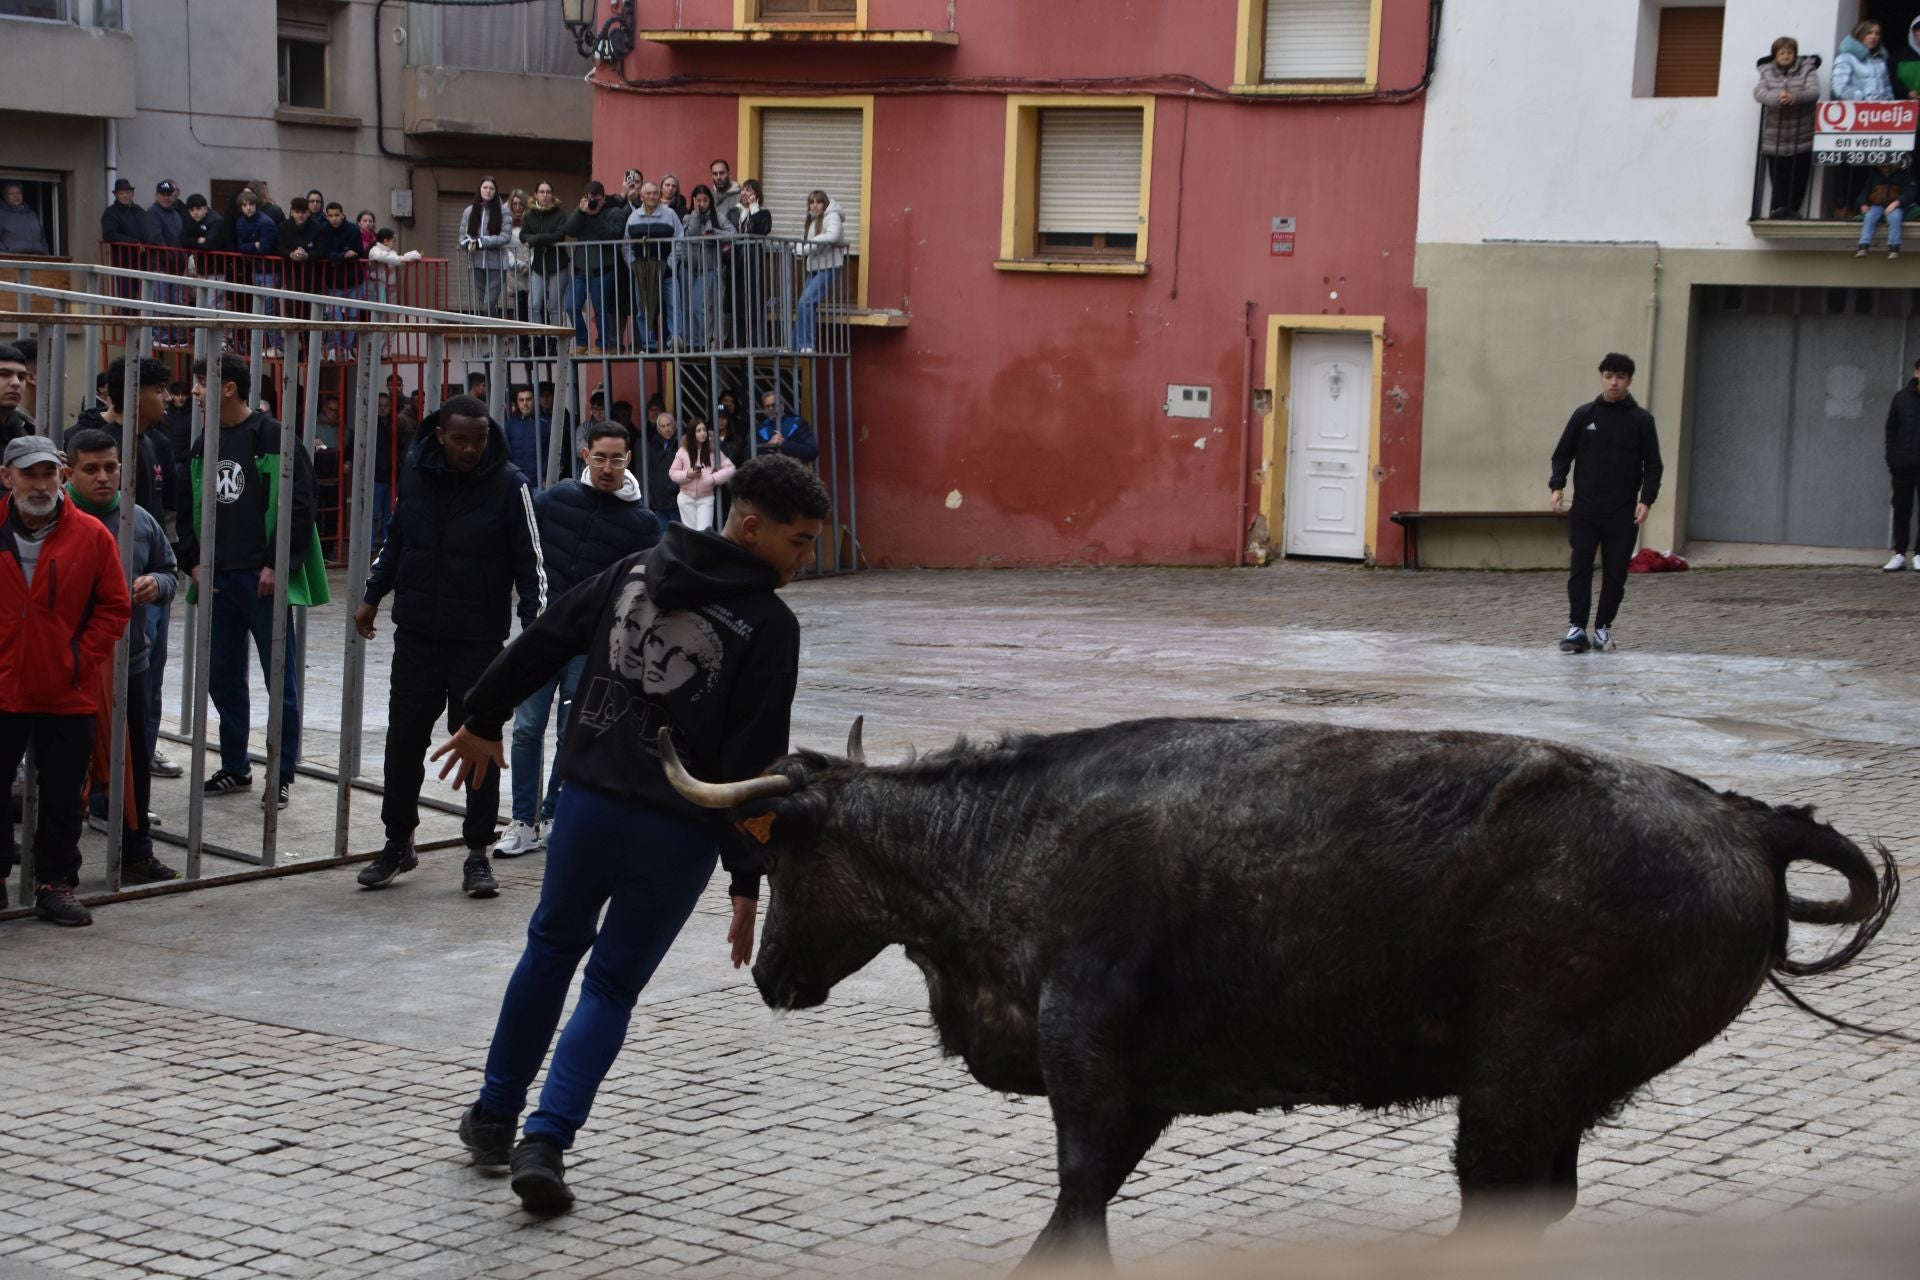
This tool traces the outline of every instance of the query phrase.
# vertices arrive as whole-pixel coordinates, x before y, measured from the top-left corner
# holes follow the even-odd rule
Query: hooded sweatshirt
[[[278,512],[275,503],[281,457],[282,424],[257,410],[237,424],[219,428],[216,492],[215,572],[256,572],[275,563],[275,548],[272,536]],[[313,546],[315,487],[306,449],[297,446],[291,451],[294,459],[290,538],[292,563],[298,564]],[[203,439],[195,437],[187,460],[189,510],[178,523],[180,567],[189,571],[201,563],[199,530]]]
[[[1904,97],[1916,92],[1920,92],[1920,18],[1916,18],[1910,26],[1908,32],[1908,45],[1917,58],[1904,60],[1898,66],[1895,73],[1900,89],[1897,96]]]
[[[494,661],[468,695],[466,728],[483,739],[497,740],[515,708],[577,655],[586,659],[557,768],[565,783],[586,786],[627,803],[659,808],[706,827],[718,844],[734,897],[756,898],[763,859],[729,823],[725,813],[700,809],[681,798],[665,777],[656,745],[659,729],[668,727],[688,769],[708,780],[727,781],[755,777],[786,753],[801,639],[796,618],[776,594],[778,575],[772,567],[724,537],[675,525],[652,550],[624,558],[561,598]],[[606,857],[645,857],[642,849],[607,849]]]
[[[1651,506],[1658,497],[1663,471],[1654,420],[1629,394],[1611,404],[1602,396],[1574,411],[1553,454],[1549,490],[1564,490],[1570,467],[1574,469],[1575,488],[1574,509],[1578,515],[1604,517],[1631,509],[1637,501]]]

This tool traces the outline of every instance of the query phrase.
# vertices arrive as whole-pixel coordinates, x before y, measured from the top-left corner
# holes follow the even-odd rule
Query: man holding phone
[[[575,268],[570,293],[569,306],[575,329],[575,344],[586,354],[603,354],[618,347],[620,326],[615,309],[615,288],[623,267],[622,252],[626,214],[625,207],[608,201],[603,183],[592,180],[562,230],[567,239],[581,243],[572,256]],[[586,317],[586,302],[591,298],[598,337],[590,343]]]

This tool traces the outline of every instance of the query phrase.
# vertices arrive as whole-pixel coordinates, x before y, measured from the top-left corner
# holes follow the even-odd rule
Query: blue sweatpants
[[[711,833],[682,817],[569,783],[561,791],[547,845],[541,898],[529,923],[527,946],[508,985],[487,1060],[479,1104],[489,1115],[517,1119],[555,1034],[575,968],[590,951],[579,1000],[559,1040],[536,1109],[524,1125],[525,1134],[545,1136],[565,1150],[585,1122],[598,1089],[622,1047],[634,1003],[690,915],[712,875],[719,853]]]

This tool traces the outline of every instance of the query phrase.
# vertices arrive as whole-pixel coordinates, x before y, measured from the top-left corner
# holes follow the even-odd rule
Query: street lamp
[[[610,13],[603,25],[597,22],[598,0],[561,0],[562,15],[566,27],[574,37],[580,56],[615,63],[622,62],[633,50],[637,34],[630,0],[607,0]]]

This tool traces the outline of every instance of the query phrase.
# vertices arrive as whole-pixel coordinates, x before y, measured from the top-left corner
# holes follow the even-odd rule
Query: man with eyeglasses
[[[587,443],[578,453],[584,465],[579,480],[567,479],[536,495],[533,503],[553,600],[575,585],[589,580],[623,558],[656,545],[664,528],[643,501],[641,489],[631,469],[631,441],[624,427],[604,419],[587,428]],[[576,657],[515,709],[510,760],[512,821],[494,849],[495,857],[514,857],[540,850],[555,808],[558,788],[557,759],[585,658]],[[559,700],[554,772],[549,776],[543,759],[546,733],[556,694]]]

